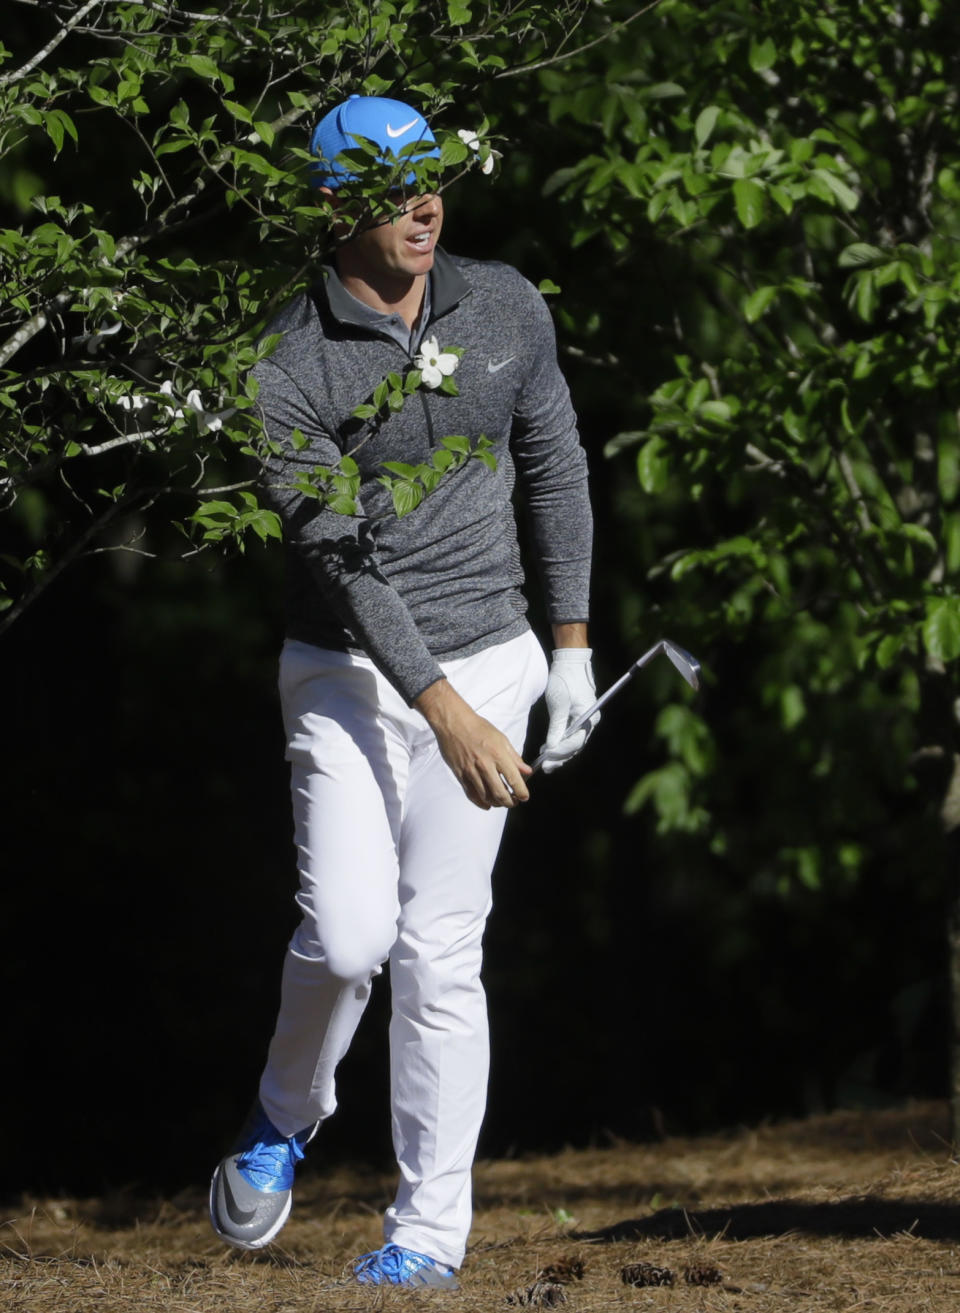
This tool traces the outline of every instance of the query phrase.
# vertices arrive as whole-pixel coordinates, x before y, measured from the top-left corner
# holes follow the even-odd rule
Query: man
[[[284,520],[289,620],[279,675],[291,773],[302,919],[286,953],[279,1015],[255,1107],[238,1143],[213,1174],[210,1203],[214,1228],[227,1242],[254,1250],[273,1239],[289,1214],[294,1167],[317,1128],[336,1109],[334,1078],[384,961],[390,962],[392,1127],[401,1183],[385,1221],[385,1246],[355,1261],[359,1283],[456,1287],[471,1219],[470,1171],[485,1104],[488,1046],[485,1000],[480,981],[481,939],[490,904],[490,877],[507,810],[529,798],[522,750],[529,709],[548,686],[550,770],[572,757],[585,741],[584,730],[561,741],[566,727],[594,698],[586,624],[591,527],[584,456],[556,355],[551,319],[540,295],[513,268],[449,257],[438,246],[444,210],[439,194],[420,194],[368,216],[339,248],[318,289],[292,303],[270,328],[284,335],[272,356],[256,368],[265,433],[283,449],[268,470],[267,491]],[[342,152],[371,141],[401,171],[440,152],[422,115],[400,101],[353,96],[320,121],[310,146],[319,161],[313,182],[339,205],[349,203],[351,177]],[[490,440],[495,470],[472,458],[446,475],[415,511],[398,519],[381,478],[386,461],[426,464],[451,434]],[[511,495],[516,481],[525,497],[556,648],[550,672],[526,621]],[[362,481],[355,515],[338,514],[296,485],[297,475],[336,464],[347,453],[357,462]],[[385,418],[353,415],[391,371],[406,378],[419,367],[402,409]]]

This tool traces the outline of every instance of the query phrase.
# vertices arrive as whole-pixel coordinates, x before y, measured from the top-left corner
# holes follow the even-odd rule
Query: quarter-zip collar
[[[344,287],[335,266],[331,264],[323,266],[323,281],[314,290],[314,299],[322,314],[324,301],[331,318],[342,328],[352,327],[376,332],[380,331],[373,316],[381,317],[381,313],[357,301]],[[428,325],[454,309],[472,290],[451,259],[442,248],[436,247],[433,267],[428,276],[430,283],[429,305],[426,316],[421,319],[420,334]]]
[[[449,312],[471,293],[472,289],[455,264],[442,248],[436,247],[434,264],[430,274],[432,302],[430,323]]]

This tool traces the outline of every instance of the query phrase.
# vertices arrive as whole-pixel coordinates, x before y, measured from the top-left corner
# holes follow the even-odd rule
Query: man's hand
[[[495,806],[512,807],[529,799],[524,777],[533,769],[526,764],[505,735],[487,720],[477,714],[444,678],[431,685],[415,700],[414,705],[424,716],[435,733],[441,754],[472,803],[485,810]]]
[[[554,650],[545,696],[549,719],[547,735],[541,751],[546,753],[541,769],[547,774],[558,769],[580,752],[600,718],[598,711],[584,726],[565,739],[566,727],[591,705],[596,699],[591,662],[592,650],[588,647],[569,646]]]

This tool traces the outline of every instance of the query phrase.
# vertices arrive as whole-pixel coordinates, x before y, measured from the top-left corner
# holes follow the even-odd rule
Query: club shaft
[[[585,724],[619,691],[628,683],[635,673],[661,652],[664,648],[664,641],[660,640],[632,664],[624,674],[616,681],[588,708],[575,719],[566,729],[560,741],[575,733]],[[537,771],[547,756],[546,749],[535,759],[532,770]]]
[[[621,677],[616,681],[589,707],[570,723],[561,739],[561,741],[577,731],[593,717],[605,704],[611,698],[625,686],[637,671],[643,667],[663,650],[664,644],[661,640],[635,661]]]

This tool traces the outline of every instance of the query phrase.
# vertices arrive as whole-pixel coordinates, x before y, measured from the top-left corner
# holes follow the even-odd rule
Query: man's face
[[[398,194],[392,194],[389,212],[383,211],[340,248],[340,260],[349,264],[351,271],[372,277],[407,279],[428,273],[432,267],[443,220],[443,204],[440,195],[430,194],[404,198]]]

